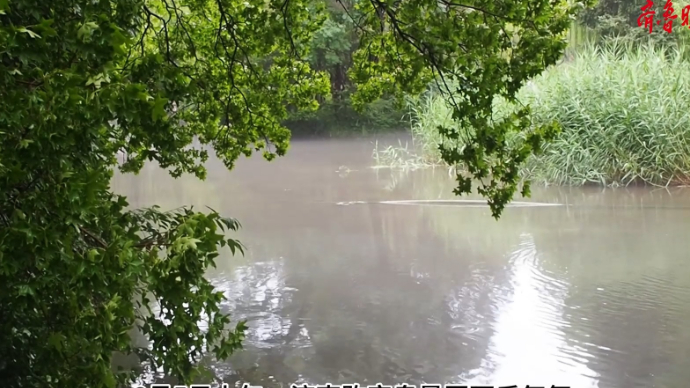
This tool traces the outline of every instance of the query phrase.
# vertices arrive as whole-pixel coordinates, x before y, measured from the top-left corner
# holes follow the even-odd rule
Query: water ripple
[[[539,269],[533,239],[528,235],[523,235],[521,244],[514,252],[510,260],[513,270],[513,275],[509,282],[513,288],[509,294],[504,294],[497,302],[497,319],[492,325],[494,334],[489,345],[490,350],[479,369],[461,376],[469,384],[494,384],[544,385],[561,384],[580,388],[591,387],[598,387],[598,374],[587,367],[587,357],[581,357],[582,352],[572,348],[567,342],[563,330],[565,321],[562,315],[564,300],[567,294],[567,284],[551,277],[545,272]]]

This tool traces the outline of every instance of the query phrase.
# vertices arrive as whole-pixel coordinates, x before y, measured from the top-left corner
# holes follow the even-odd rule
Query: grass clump
[[[598,184],[612,186],[642,183],[662,186],[690,184],[690,102],[686,94],[690,89],[690,67],[681,50],[648,45],[635,47],[625,44],[613,42],[602,46],[585,48],[574,56],[572,61],[550,68],[523,88],[519,94],[519,101],[532,107],[532,122],[537,125],[555,121],[561,125],[562,131],[553,142],[546,145],[541,155],[530,158],[523,168],[522,175],[538,183],[562,185]],[[437,130],[438,125],[451,125],[451,111],[441,96],[430,94],[411,100],[412,132],[416,142],[420,144],[425,160],[433,164],[440,160],[438,144],[443,141]],[[495,104],[495,119],[513,108],[500,98]]]

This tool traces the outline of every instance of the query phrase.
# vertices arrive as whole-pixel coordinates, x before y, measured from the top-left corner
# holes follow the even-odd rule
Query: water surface
[[[640,188],[625,190],[537,188],[528,201],[563,205],[508,208],[497,223],[485,206],[462,206],[439,203],[396,204],[376,202],[410,200],[453,200],[453,182],[442,168],[404,173],[370,169],[373,139],[294,141],[287,156],[269,163],[258,156],[241,160],[231,173],[217,160],[210,160],[205,183],[188,176],[175,180],[155,166],[147,166],[139,176],[116,176],[112,185],[136,207],[158,204],[168,209],[183,205],[210,206],[225,215],[238,218],[244,227],[236,236],[249,248],[246,256],[231,257],[226,251],[208,277],[229,298],[224,308],[236,319],[246,319],[250,328],[244,349],[225,362],[208,361],[216,378],[231,383],[248,383],[270,387],[288,387],[291,383],[340,384],[451,383],[588,387],[683,387],[690,381],[690,250],[690,195],[689,191]]]

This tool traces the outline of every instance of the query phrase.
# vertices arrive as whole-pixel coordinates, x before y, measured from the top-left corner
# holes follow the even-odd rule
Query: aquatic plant
[[[393,169],[398,169],[406,171],[415,170],[423,168],[448,167],[440,160],[430,160],[424,156],[424,153],[417,151],[414,143],[410,144],[406,142],[404,146],[401,141],[398,141],[398,146],[392,146],[390,145],[385,148],[380,148],[376,140],[374,149],[372,153],[375,163],[371,168],[378,169],[386,168]]]
[[[530,117],[534,125],[540,125],[554,120],[561,125],[561,133],[545,146],[539,155],[530,157],[521,169],[521,176],[543,184],[580,185],[591,183],[616,186],[643,183],[662,186],[690,184],[690,111],[690,105],[685,94],[690,86],[690,68],[682,50],[651,45],[635,46],[614,41],[598,47],[590,46],[575,54],[572,61],[552,67],[524,87],[519,94],[519,103],[530,105],[532,112]],[[445,126],[452,122],[452,110],[442,97],[429,93],[410,102],[412,118],[411,130],[424,155],[425,161],[441,160],[438,144],[448,141],[441,136],[436,129],[439,125]],[[512,105],[499,98],[494,101],[494,119],[504,117]],[[507,143],[512,143],[521,136],[517,133],[509,133]],[[472,133],[472,127],[464,130]]]

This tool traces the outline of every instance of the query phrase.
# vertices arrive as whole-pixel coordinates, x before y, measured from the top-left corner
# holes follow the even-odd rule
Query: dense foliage
[[[624,40],[628,43],[638,43],[645,44],[651,42],[667,45],[676,45],[681,41],[687,41],[689,35],[688,24],[683,27],[683,9],[690,3],[686,1],[672,1],[660,0],[652,1],[648,10],[643,11],[642,8],[648,6],[647,0],[599,0],[595,6],[582,12],[579,18],[580,23],[596,32],[599,40],[606,44],[607,40],[613,38]],[[647,12],[653,12],[653,19],[650,32],[649,26],[645,24],[645,18],[641,16]],[[660,23],[656,23],[657,19]]]
[[[229,169],[240,156],[263,150],[267,159],[286,153],[290,132],[281,124],[290,109],[313,110],[329,91],[329,76],[312,69],[307,61],[313,35],[323,26],[325,9],[306,0],[277,1],[249,0],[0,0],[0,240],[0,384],[13,387],[111,387],[130,376],[110,371],[112,352],[136,352],[188,383],[194,376],[194,365],[205,350],[223,358],[240,346],[244,323],[228,328],[229,316],[219,308],[223,297],[202,276],[224,245],[236,250],[241,245],[224,234],[239,225],[215,212],[128,210],[126,199],[113,193],[108,185],[114,168],[137,173],[146,161],[155,161],[175,177],[187,172],[205,178],[204,163],[211,147]],[[518,188],[518,167],[556,131],[552,125],[530,130],[527,109],[520,109],[507,120],[491,122],[491,108],[496,94],[511,100],[524,83],[559,58],[565,45],[563,35],[577,7],[560,0],[515,0],[454,2],[422,0],[389,2],[363,1],[355,3],[357,43],[349,78],[357,87],[351,101],[359,109],[387,93],[398,97],[422,91],[430,81],[437,80],[449,96],[459,128],[470,124],[476,129],[462,148],[444,147],[441,157],[450,164],[463,164],[473,177],[459,176],[458,194],[472,190],[472,177],[481,180],[479,191],[487,197],[496,218]],[[152,343],[148,349],[134,349],[128,333],[137,326]],[[525,141],[511,147],[505,142],[508,133],[525,131]],[[463,135],[453,128],[441,128],[443,135],[453,139]],[[117,165],[117,154],[128,155],[125,164]],[[199,321],[209,321],[202,331]],[[457,83],[453,91],[446,81]]]
[[[544,153],[530,158],[521,171],[521,175],[544,184],[580,185],[585,184],[620,185],[643,183],[662,186],[690,184],[690,132],[683,123],[688,122],[690,106],[683,91],[690,87],[690,72],[683,52],[655,46],[633,46],[612,42],[602,46],[590,47],[576,54],[572,61],[549,69],[520,91],[519,98],[522,103],[529,103],[533,110],[531,117],[535,125],[556,121],[563,128],[553,141],[544,146]],[[435,146],[442,140],[434,128],[439,125],[452,125],[452,112],[441,97],[429,95],[415,101],[413,133],[420,143],[428,162],[437,163],[443,162]],[[503,100],[497,100],[493,112],[498,117],[504,116],[512,107]],[[512,141],[520,137],[516,134]]]
[[[314,111],[291,111],[285,124],[294,134],[325,134],[332,135],[375,132],[399,129],[405,126],[403,120],[404,110],[396,105],[388,94],[364,106],[359,110],[355,110],[350,97],[356,89],[348,74],[353,64],[353,55],[358,47],[358,34],[353,20],[360,16],[352,1],[339,2],[331,0],[322,0],[326,10],[325,14],[326,18],[320,29],[315,32],[310,44],[310,50],[306,59],[314,70],[326,72],[329,76],[331,87],[330,93],[319,99],[319,108]]]
[[[173,375],[193,379],[192,366],[205,349],[223,358],[239,346],[244,324],[226,329],[229,318],[218,311],[222,297],[202,275],[218,254],[218,246],[239,247],[235,241],[224,237],[224,229],[235,229],[238,224],[213,212],[204,214],[185,209],[167,214],[155,209],[137,212],[126,211],[127,200],[110,192],[109,183],[119,149],[129,155],[121,170],[138,171],[146,160],[154,160],[177,176],[188,172],[204,178],[205,151],[187,147],[194,137],[213,145],[217,155],[230,167],[239,155],[263,147],[263,138],[273,142],[279,155],[286,151],[289,132],[278,124],[285,105],[310,106],[329,84],[299,59],[291,42],[306,37],[317,22],[302,4],[296,2],[279,17],[278,9],[261,13],[235,4],[197,1],[170,9],[171,3],[148,1],[1,1],[0,121],[3,139],[0,155],[0,314],[0,382],[11,387],[112,387],[123,375],[112,375],[110,363],[112,351],[133,352],[128,333],[137,322],[153,347],[137,351]],[[292,36],[285,33],[284,18],[297,21]],[[273,34],[253,34],[254,25],[261,25]],[[210,323],[203,332],[197,324],[203,319]],[[218,126],[220,118],[228,118],[231,126]],[[255,61],[271,54],[271,64]]]

